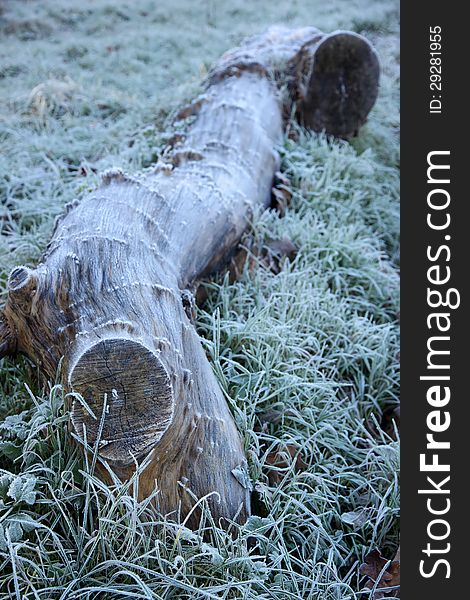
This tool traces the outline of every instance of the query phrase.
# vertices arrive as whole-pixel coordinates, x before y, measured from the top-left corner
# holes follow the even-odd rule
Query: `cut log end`
[[[306,127],[315,131],[324,131],[331,135],[344,138],[354,136],[366,120],[368,114],[377,99],[380,70],[377,54],[369,42],[360,35],[350,32],[337,32],[327,36],[314,48],[305,47],[299,53],[300,69],[309,75],[303,89],[299,90],[298,116],[301,123]]]
[[[172,387],[169,376],[159,357],[153,352],[141,344],[132,340],[115,338],[103,340],[93,345],[80,355],[70,371],[69,380],[70,387],[81,395],[84,401],[74,400],[72,411],[72,422],[78,436],[83,439],[86,431],[86,442],[92,446],[98,442],[100,455],[117,466],[127,466],[147,454],[161,438],[172,421],[174,402]]]

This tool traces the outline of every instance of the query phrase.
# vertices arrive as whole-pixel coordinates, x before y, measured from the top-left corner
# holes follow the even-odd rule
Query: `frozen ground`
[[[99,172],[112,165],[132,171],[147,167],[156,159],[168,128],[168,115],[200,90],[206,70],[223,51],[270,24],[314,25],[326,31],[341,27],[363,32],[377,45],[383,68],[380,98],[367,124],[350,145],[300,131],[298,141],[285,140],[282,166],[294,185],[294,200],[284,219],[267,212],[254,229],[257,240],[287,236],[300,248],[296,258],[276,276],[261,266],[231,285],[224,279],[213,284],[208,303],[198,312],[199,328],[223,388],[227,391],[247,452],[256,498],[254,515],[234,540],[206,519],[209,539],[160,519],[135,500],[135,485],[108,488],[93,476],[93,465],[84,464],[81,452],[70,443],[60,387],[41,389],[36,372],[26,361],[0,361],[0,599],[152,598],[355,599],[364,583],[358,568],[368,551],[376,546],[391,559],[398,545],[398,443],[392,429],[381,430],[382,417],[398,403],[398,84],[398,2],[385,0],[213,1],[5,1],[0,5],[0,291],[3,302],[8,271],[15,265],[36,263],[64,204],[96,185]],[[283,447],[301,460],[286,460],[285,469],[273,474],[273,453]]]

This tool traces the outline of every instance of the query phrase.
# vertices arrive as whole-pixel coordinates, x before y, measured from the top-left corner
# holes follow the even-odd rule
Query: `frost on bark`
[[[34,270],[20,265],[9,276],[9,297],[0,318],[0,355],[24,353],[37,363],[49,378],[55,378],[60,360],[64,387],[83,396],[71,404],[72,425],[77,435],[91,446],[98,444],[99,454],[119,476],[126,479],[149,452],[151,457],[140,481],[140,496],[149,495],[157,485],[159,507],[163,513],[184,518],[194,505],[194,498],[211,494],[208,501],[215,518],[244,520],[250,511],[249,481],[241,437],[190,319],[192,295],[198,280],[224,265],[255,215],[269,205],[273,176],[280,166],[276,147],[282,140],[284,119],[293,112],[305,126],[343,137],[353,135],[364,121],[377,96],[379,68],[375,52],[364,38],[347,31],[326,35],[313,28],[292,30],[273,28],[223,56],[209,75],[205,93],[181,115],[194,117],[183,135],[166,151],[151,173],[132,177],[118,170],[104,173],[102,186],[69,206],[59,220],[43,258]],[[188,522],[195,524],[197,513]]]

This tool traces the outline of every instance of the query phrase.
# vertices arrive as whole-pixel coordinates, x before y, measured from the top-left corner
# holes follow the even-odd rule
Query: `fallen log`
[[[119,477],[128,478],[142,459],[150,454],[148,465],[140,480],[140,496],[149,495],[157,485],[160,511],[181,518],[190,514],[195,498],[209,495],[208,502],[215,518],[244,520],[250,511],[249,481],[241,437],[190,319],[192,294],[197,281],[224,266],[253,217],[269,205],[273,176],[280,166],[276,147],[282,140],[283,118],[294,111],[305,126],[343,137],[353,135],[364,121],[377,96],[379,67],[375,52],[363,37],[342,31],[327,36],[312,27],[295,30],[273,28],[223,56],[208,77],[207,91],[181,116],[193,118],[186,131],[163,155],[153,171],[134,177],[117,170],[104,173],[102,185],[78,202],[72,202],[59,220],[41,263],[34,269],[20,265],[11,272],[8,284],[9,296],[0,320],[0,355],[24,353],[37,363],[49,378],[55,378],[60,361],[64,387],[79,394],[71,405],[72,425],[78,437],[94,447]],[[197,522],[195,512],[188,524]]]

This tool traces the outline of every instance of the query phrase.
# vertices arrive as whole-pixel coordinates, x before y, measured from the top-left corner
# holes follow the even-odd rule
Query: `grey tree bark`
[[[280,166],[276,146],[282,141],[285,117],[294,111],[304,126],[345,137],[353,135],[365,119],[377,96],[379,69],[376,54],[364,37],[342,31],[326,36],[314,28],[292,30],[274,28],[223,56],[209,76],[206,92],[181,116],[194,116],[183,137],[165,153],[152,172],[132,177],[117,170],[104,174],[102,186],[71,205],[59,221],[41,262],[34,270],[20,265],[9,276],[9,297],[0,320],[0,354],[26,353],[50,378],[54,378],[61,359],[65,389],[79,393],[85,402],[75,399],[71,405],[72,424],[76,434],[91,446],[98,444],[99,454],[122,479],[131,476],[137,462],[150,454],[149,465],[140,479],[140,495],[147,496],[157,485],[160,511],[182,517],[189,515],[196,497],[210,495],[208,502],[216,518],[245,520],[250,510],[249,488],[243,477],[246,464],[242,442],[229,409],[189,317],[192,291],[199,280],[225,264],[252,219],[269,205],[273,176]],[[195,512],[188,524],[198,521]]]

